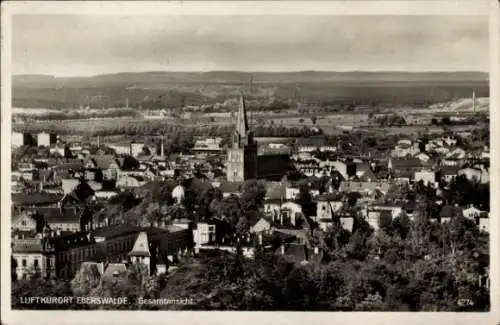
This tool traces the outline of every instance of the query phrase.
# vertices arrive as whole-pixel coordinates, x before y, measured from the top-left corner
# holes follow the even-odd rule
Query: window
[[[34,267],[37,268],[39,267],[39,263],[38,259],[35,259],[34,262]]]
[[[22,266],[25,267],[27,266],[27,262],[26,259],[22,259]]]

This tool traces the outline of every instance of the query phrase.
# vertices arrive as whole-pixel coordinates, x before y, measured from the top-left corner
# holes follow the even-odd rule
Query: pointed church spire
[[[236,130],[241,137],[245,137],[247,135],[248,127],[248,123],[245,104],[243,96],[241,96],[240,99],[240,103],[237,115],[236,126]]]

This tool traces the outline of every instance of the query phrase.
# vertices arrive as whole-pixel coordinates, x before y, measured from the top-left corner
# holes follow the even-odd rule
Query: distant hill
[[[33,108],[68,108],[88,105],[95,107],[123,106],[127,97],[131,107],[154,108],[209,104],[242,94],[258,97],[274,96],[285,100],[289,99],[319,103],[326,102],[333,103],[339,100],[343,102],[370,103],[388,102],[393,103],[411,103],[417,100],[435,102],[470,96],[471,88],[476,89],[477,96],[488,97],[488,74],[479,72],[364,72],[360,71],[344,72],[303,71],[298,72],[257,72],[213,71],[209,72],[150,72],[106,74],[89,77],[56,77],[48,75],[13,75],[13,106]],[[252,79],[253,86],[249,86]]]
[[[132,84],[152,84],[176,82],[181,83],[249,83],[252,77],[254,83],[297,83],[320,82],[345,83],[358,83],[362,84],[373,82],[396,83],[404,82],[413,83],[439,83],[448,82],[452,83],[483,82],[488,80],[488,74],[480,72],[366,72],[359,71],[343,72],[303,71],[299,72],[248,72],[226,71],[213,71],[209,72],[148,72],[107,74],[88,77],[56,77],[48,75],[13,75],[13,87],[77,87]]]

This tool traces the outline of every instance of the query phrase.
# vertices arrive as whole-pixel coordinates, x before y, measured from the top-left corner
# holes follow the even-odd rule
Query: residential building
[[[53,134],[51,134],[44,132],[42,132],[37,134],[37,143],[38,147],[45,147],[50,148],[52,144],[56,144],[57,140],[57,135]]]
[[[121,174],[116,182],[116,188],[121,189],[137,188],[146,184],[146,180],[144,177],[137,175],[133,175]]]
[[[193,233],[194,241],[195,245],[201,245],[215,242],[216,234],[216,227],[214,224],[210,224],[205,222],[198,222],[195,229],[193,229]]]
[[[134,157],[138,157],[140,154],[144,153],[145,144],[143,143],[132,142],[130,145],[130,155]]]
[[[193,151],[199,153],[218,153],[222,152],[222,149],[221,144],[223,139],[219,137],[215,137],[217,138],[208,138],[200,139],[196,140],[195,144],[193,148]]]
[[[370,196],[376,194],[377,192],[384,196],[387,193],[391,186],[390,182],[361,182],[349,181],[345,181],[340,184],[339,188],[339,192],[346,192],[344,193],[356,192],[366,196]]]
[[[322,220],[332,220],[335,215],[340,212],[344,204],[340,196],[336,195],[327,194],[325,195],[320,195],[317,199],[317,205],[316,222],[320,222]]]
[[[11,139],[11,145],[13,148],[20,147],[24,145],[24,138],[23,133],[16,132],[12,132]]]
[[[442,180],[449,183],[450,182],[457,177],[459,169],[459,168],[455,166],[445,165],[440,168],[440,172],[441,178]]]
[[[458,170],[458,175],[462,175],[466,177],[469,181],[474,182],[479,182],[484,183],[489,182],[489,177],[488,172],[484,169],[482,170],[478,168],[472,168],[469,167]]]
[[[54,248],[47,239],[39,236],[35,238],[12,238],[12,248],[11,252],[12,256],[12,261],[13,275],[15,275],[17,279],[26,279],[37,273],[43,277],[53,277],[55,274],[55,263]]]
[[[121,171],[118,160],[112,155],[97,155],[88,158],[84,163],[84,168],[95,173],[97,172],[101,174],[103,179],[108,180],[117,180],[119,176]],[[96,178],[98,174],[94,174],[94,178]],[[86,179],[94,179],[91,176]]]
[[[432,185],[436,184],[438,180],[437,181],[436,172],[434,171],[427,170],[424,170],[420,171],[416,171],[414,174],[414,181],[417,182],[423,181],[424,185]]]

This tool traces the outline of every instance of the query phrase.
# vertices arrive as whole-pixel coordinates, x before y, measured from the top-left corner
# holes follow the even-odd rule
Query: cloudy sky
[[[12,20],[12,66],[14,74],[49,74],[63,76],[79,76],[118,72],[149,71],[198,71],[219,70],[274,71],[325,70],[334,71],[357,70],[381,70],[438,71],[461,70],[488,71],[488,20],[486,16],[151,16],[31,15],[13,15]]]

